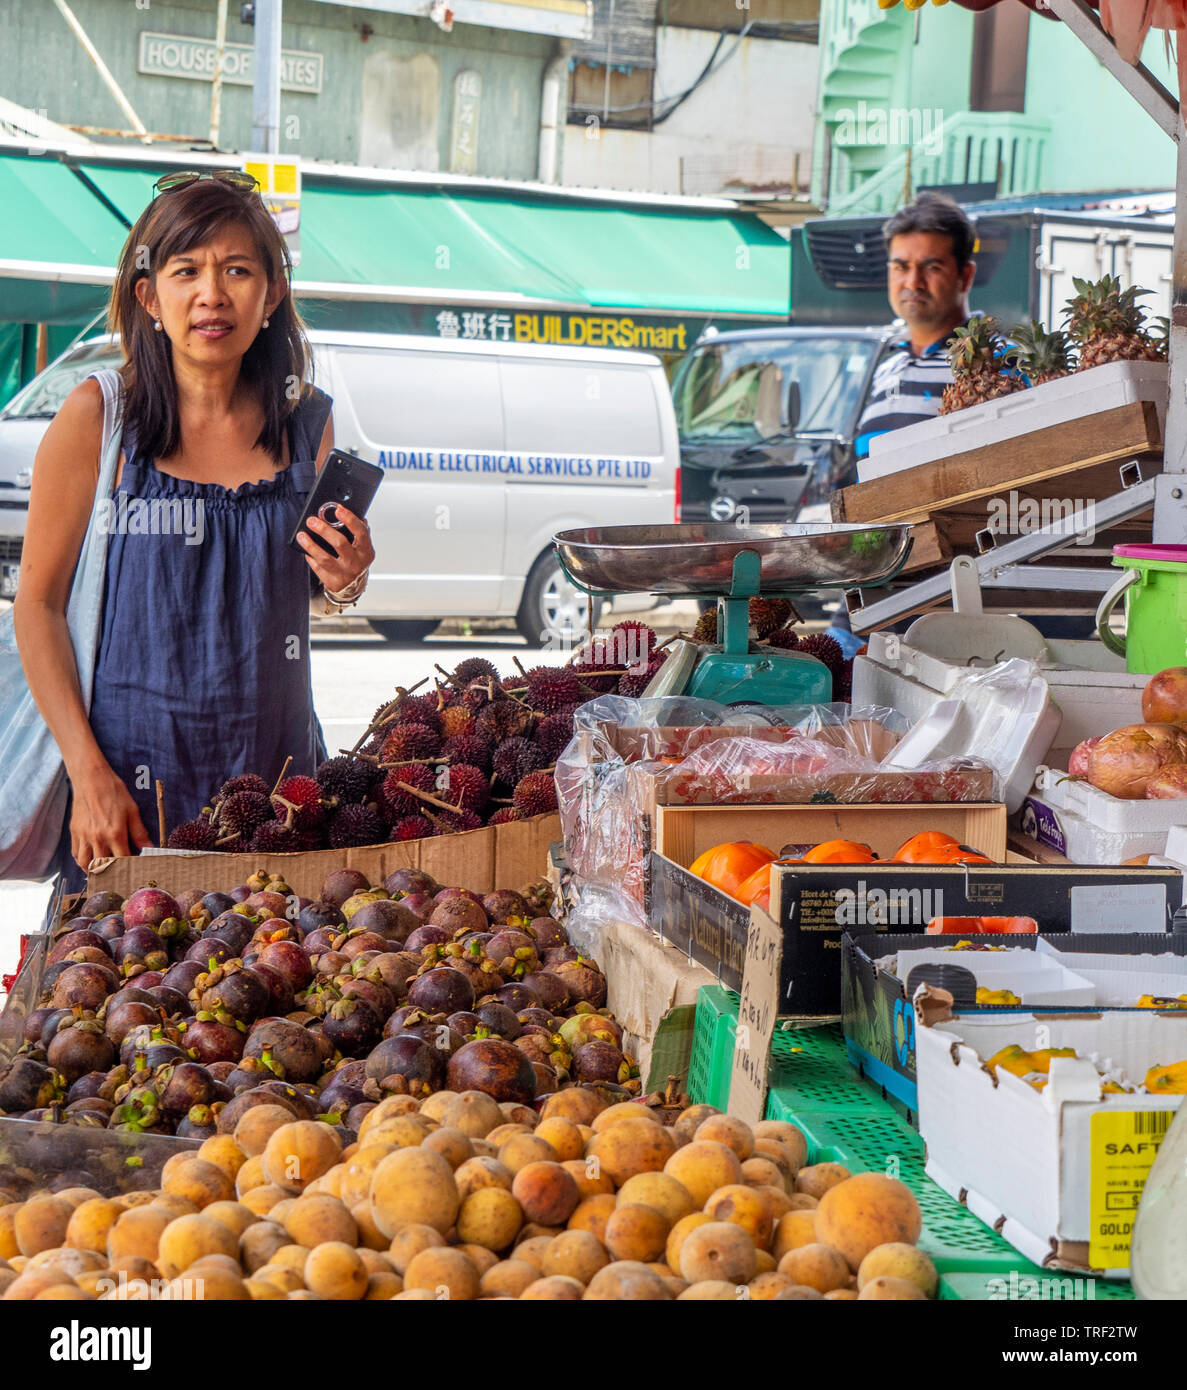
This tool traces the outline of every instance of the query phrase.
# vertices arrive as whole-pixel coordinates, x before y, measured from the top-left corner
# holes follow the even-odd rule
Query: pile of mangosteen
[[[139,1134],[166,1134],[197,1139],[232,1130],[244,1111],[261,1103],[286,1105],[298,1119],[321,1118],[341,1126],[347,1144],[365,1113],[387,1095],[479,1090],[502,1102],[537,1104],[568,1084],[596,1084],[612,1103],[639,1094],[638,1066],[622,1051],[622,1030],[606,1008],[606,976],[572,946],[551,911],[551,890],[546,882],[485,894],[439,885],[421,871],[398,869],[376,888],[356,869],[329,872],[316,902],[296,895],[282,879],[260,872],[228,893],[192,890],[175,897],[152,885],[124,899],[109,891],[92,894],[56,931],[47,959],[40,1005],[28,1014],[21,1051],[0,1070],[0,1115]]]

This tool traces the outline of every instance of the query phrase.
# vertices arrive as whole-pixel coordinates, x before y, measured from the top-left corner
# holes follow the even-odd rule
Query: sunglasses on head
[[[178,191],[205,179],[216,181],[238,192],[248,194],[257,191],[260,186],[258,179],[245,171],[234,169],[217,169],[204,171],[177,171],[162,176],[154,183],[154,195]]]

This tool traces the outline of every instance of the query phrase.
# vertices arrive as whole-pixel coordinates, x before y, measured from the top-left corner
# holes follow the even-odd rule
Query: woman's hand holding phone
[[[304,524],[333,548],[334,554],[330,555],[302,529],[295,539],[304,551],[309,565],[328,593],[339,593],[363,574],[373,562],[375,556],[368,523],[341,504],[333,504],[337,525],[332,525],[317,515],[310,516]],[[341,528],[345,528],[353,539],[348,539]]]

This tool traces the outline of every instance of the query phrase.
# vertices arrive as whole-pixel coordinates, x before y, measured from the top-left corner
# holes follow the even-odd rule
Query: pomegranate
[[[1187,763],[1170,765],[1154,775],[1146,784],[1145,797],[1149,799],[1175,799],[1187,797]]]
[[[1069,757],[1068,773],[1071,777],[1088,777],[1088,758],[1092,750],[1100,741],[1100,736],[1084,739],[1074,747]]]
[[[1177,725],[1152,723],[1125,726],[1103,737],[1088,753],[1088,779],[1093,786],[1106,793],[1122,799],[1136,799],[1144,797],[1148,781],[1166,767],[1187,761],[1187,736]]]
[[[1144,689],[1141,703],[1143,719],[1148,723],[1178,723],[1187,720],[1187,666],[1166,668],[1152,677]]]

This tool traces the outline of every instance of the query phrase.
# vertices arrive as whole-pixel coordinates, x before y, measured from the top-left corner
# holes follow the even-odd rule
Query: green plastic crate
[[[899,1114],[901,1110],[887,1100],[879,1088],[861,1083],[858,1073],[849,1064],[839,1024],[775,1031],[771,1046],[767,1117],[781,1120],[801,1109],[820,1111],[860,1109]],[[728,1110],[739,995],[718,986],[706,986],[699,990],[688,1092],[694,1103],[707,1103]]]
[[[1025,1257],[925,1174],[924,1146],[918,1132],[893,1113],[875,1114],[857,1111],[850,1114],[801,1112],[792,1117],[808,1138],[811,1162],[836,1161],[853,1170],[888,1172],[902,1181],[914,1192],[922,1213],[924,1226],[919,1245],[929,1253],[941,1273],[979,1271],[989,1277],[1015,1271],[1037,1274],[1042,1273]]]
[[[1050,1277],[926,1176],[923,1140],[905,1116],[850,1066],[839,1025],[777,1031],[773,1038],[767,1118],[794,1121],[806,1135],[811,1162],[836,1161],[854,1170],[891,1171],[911,1188],[920,1204],[924,1225],[920,1244],[932,1257],[942,1277],[951,1274],[986,1281],[1011,1274]],[[689,1091],[692,1099],[727,1108],[738,996],[713,985],[699,992],[694,1052],[699,1052],[701,1091]],[[988,1297],[972,1293],[948,1296]]]
[[[938,1295],[940,1301],[985,1301],[1015,1298],[1035,1301],[1034,1285],[1025,1284],[1027,1272],[1019,1272],[1019,1283],[1011,1290],[1008,1271],[949,1272],[941,1276]],[[1135,1297],[1130,1283],[1087,1278],[1058,1272],[1038,1270],[1033,1268],[1028,1273],[1039,1280],[1037,1301],[1134,1301]],[[1066,1291],[1071,1285],[1070,1299]],[[1005,1279],[1005,1286],[998,1282]]]
[[[693,1104],[709,1103],[724,1109],[718,1100],[713,1098],[713,1053],[716,1031],[717,1016],[699,996],[695,1014],[692,1042],[689,1061],[686,1090]],[[704,996],[707,991],[701,988],[700,996]]]

